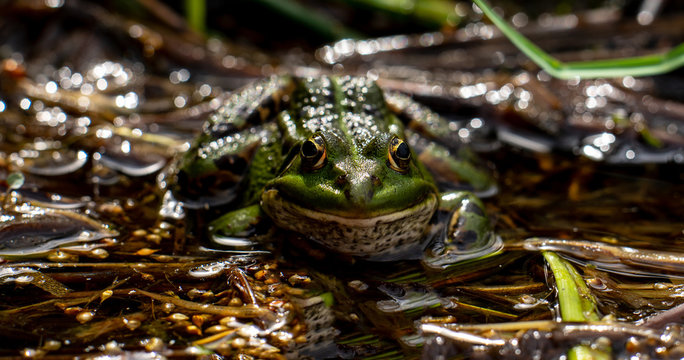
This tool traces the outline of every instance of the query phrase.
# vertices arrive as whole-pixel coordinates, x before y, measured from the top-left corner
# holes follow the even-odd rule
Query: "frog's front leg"
[[[442,268],[462,261],[476,258],[498,252],[502,247],[502,241],[492,230],[482,202],[472,193],[464,191],[452,191],[441,194],[439,210],[441,214],[448,214],[443,224],[438,224],[441,228],[435,243],[427,252],[424,262],[431,268]]]
[[[246,207],[231,211],[221,216],[210,223],[209,228],[209,234],[214,242],[222,245],[226,245],[224,240],[237,238],[244,239],[251,235],[255,226],[263,219],[264,214],[259,204],[255,204]]]

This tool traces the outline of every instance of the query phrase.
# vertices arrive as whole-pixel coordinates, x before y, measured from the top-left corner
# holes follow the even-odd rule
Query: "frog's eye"
[[[411,153],[408,144],[402,140],[395,136],[390,141],[388,151],[388,163],[391,168],[396,171],[402,173],[408,172]]]
[[[300,150],[300,154],[302,161],[302,165],[307,170],[316,170],[321,168],[325,163],[327,158],[325,142],[321,135],[316,134],[311,137],[302,143]]]

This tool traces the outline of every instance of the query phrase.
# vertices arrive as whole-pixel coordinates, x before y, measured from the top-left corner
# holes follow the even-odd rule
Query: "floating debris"
[[[0,257],[11,258],[31,257],[42,256],[50,251],[69,245],[92,242],[109,237],[114,237],[119,234],[106,225],[84,215],[71,211],[38,207],[28,204],[23,204],[9,208],[0,220]]]
[[[640,249],[624,246],[617,246],[596,242],[580,240],[568,240],[545,238],[529,238],[522,243],[523,248],[532,251],[554,251],[567,254],[575,258],[587,260],[604,269],[629,273],[629,268],[634,268],[647,270],[654,274],[664,271],[671,271],[677,274],[684,272],[684,257],[681,253]]]

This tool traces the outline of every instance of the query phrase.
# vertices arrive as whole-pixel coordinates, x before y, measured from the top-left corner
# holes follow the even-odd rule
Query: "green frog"
[[[458,189],[440,192],[434,173],[441,179],[456,179],[476,192],[491,188],[493,183],[487,172],[470,162],[453,156],[454,150],[444,144],[452,141],[454,131],[443,118],[403,94],[384,92],[371,78],[344,76],[294,77],[280,76],[261,80],[233,94],[206,122],[201,133],[177,165],[174,195],[187,208],[229,208],[226,212],[212,222],[209,229],[213,236],[245,236],[254,225],[269,219],[276,227],[296,233],[336,253],[373,260],[422,258],[437,266],[493,252],[500,248],[500,240],[492,232],[481,201],[472,193]]]

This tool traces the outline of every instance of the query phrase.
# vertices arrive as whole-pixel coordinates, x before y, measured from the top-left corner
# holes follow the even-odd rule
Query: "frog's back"
[[[292,91],[289,109],[281,115],[281,127],[292,127],[283,132],[293,138],[284,140],[294,143],[301,142],[315,133],[322,132],[332,133],[339,137],[356,149],[363,149],[377,134],[390,132],[390,124],[397,123],[397,119],[392,116],[388,110],[381,90],[373,80],[363,77],[331,77],[324,76],[311,78],[293,78],[294,90]]]

